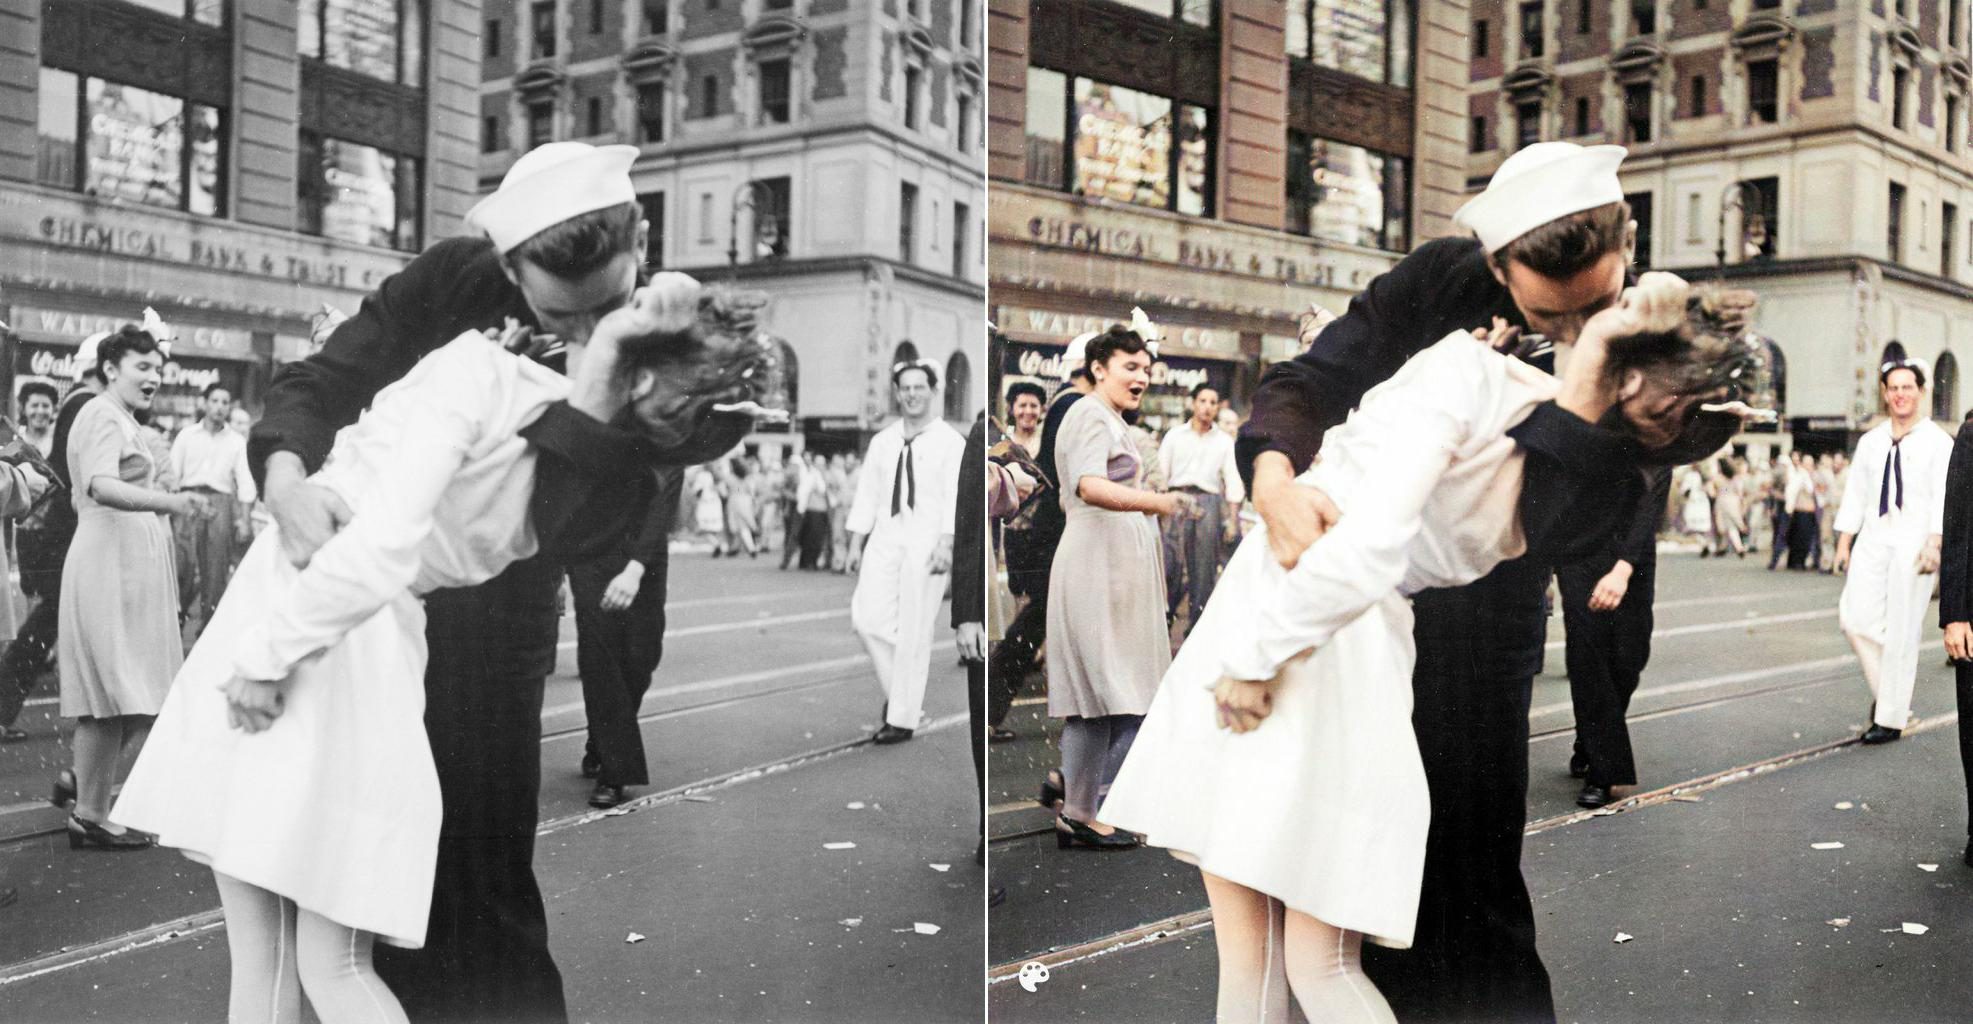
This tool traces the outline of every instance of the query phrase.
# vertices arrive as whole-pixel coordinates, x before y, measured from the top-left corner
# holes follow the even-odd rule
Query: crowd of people
[[[1762,551],[1762,537],[1768,537],[1769,569],[1785,568],[1827,573],[1833,571],[1834,539],[1850,468],[1849,456],[1841,450],[1814,454],[1803,448],[1768,457],[1724,453],[1679,470],[1673,492],[1677,506],[1667,508],[1667,520],[1699,545],[1700,557],[1744,557]]]

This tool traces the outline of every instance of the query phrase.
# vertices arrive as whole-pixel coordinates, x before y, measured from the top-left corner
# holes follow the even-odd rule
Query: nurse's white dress
[[[1327,433],[1318,461],[1300,480],[1322,489],[1342,509],[1342,519],[1286,571],[1271,557],[1264,528],[1251,533],[1237,549],[1195,629],[1174,659],[1099,817],[1209,872],[1278,898],[1289,907],[1387,946],[1408,947],[1413,939],[1429,814],[1428,794],[1411,722],[1414,650],[1409,593],[1469,583],[1526,549],[1517,514],[1524,458],[1506,432],[1557,392],[1554,378],[1457,331],[1408,361],[1395,376],[1370,391],[1346,423]],[[1223,675],[1246,681],[1279,677],[1272,712],[1257,729],[1238,736],[1219,727],[1212,690]]]
[[[405,377],[381,391],[359,422],[341,431],[325,467],[313,479],[345,499],[355,516],[298,572],[281,553],[278,530],[264,531],[244,557],[208,627],[176,676],[153,730],[110,816],[118,824],[157,834],[161,844],[390,944],[418,948],[425,939],[441,815],[439,788],[423,723],[425,665],[423,592],[482,583],[537,549],[527,513],[534,486],[535,453],[516,433],[569,393],[566,378],[468,333],[428,355]],[[229,727],[223,687],[233,677],[282,680],[286,708],[269,729],[253,735]]]

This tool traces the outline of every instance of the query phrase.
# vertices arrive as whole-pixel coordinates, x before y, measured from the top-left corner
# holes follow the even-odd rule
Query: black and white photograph
[[[0,508],[6,523],[0,659],[0,1020],[27,1022],[977,1022],[984,1019],[983,697],[984,689],[984,10],[966,0],[4,0],[0,17]]]

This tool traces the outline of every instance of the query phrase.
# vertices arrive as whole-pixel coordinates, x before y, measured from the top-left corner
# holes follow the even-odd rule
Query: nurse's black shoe
[[[1576,802],[1578,806],[1588,809],[1596,809],[1601,808],[1613,802],[1613,797],[1611,787],[1598,785],[1593,783],[1586,783],[1577,797]]]
[[[988,738],[989,743],[997,745],[1015,741],[1019,738],[1017,733],[1004,727],[995,727],[990,730]]]
[[[1060,849],[1079,847],[1102,850],[1116,850],[1135,849],[1142,845],[1140,839],[1134,834],[1118,828],[1106,835],[1097,832],[1084,823],[1061,816],[1056,824],[1056,838]]]
[[[1861,743],[1868,745],[1877,745],[1897,741],[1901,736],[1902,730],[1889,728],[1873,723],[1861,736]]]

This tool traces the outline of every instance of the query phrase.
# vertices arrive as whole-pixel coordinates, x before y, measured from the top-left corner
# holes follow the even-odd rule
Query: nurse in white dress
[[[1546,399],[1593,422],[1618,404],[1641,443],[1652,447],[1673,442],[1700,400],[1717,395],[1722,373],[1746,361],[1748,349],[1685,308],[1686,286],[1671,275],[1649,275],[1618,304],[1589,321],[1569,358],[1563,381],[1493,350],[1473,335],[1457,331],[1415,357],[1388,381],[1370,391],[1348,422],[1328,433],[1316,463],[1301,479],[1337,500],[1342,518],[1287,571],[1270,555],[1264,528],[1243,540],[1192,635],[1175,658],[1101,813],[1103,822],[1134,831],[1202,869],[1213,910],[1221,963],[1220,1020],[1288,1019],[1284,985],[1268,991],[1269,957],[1284,958],[1288,984],[1308,1020],[1390,1021],[1390,1009],[1356,965],[1361,938],[1402,949],[1413,938],[1429,813],[1428,792],[1411,726],[1412,620],[1407,595],[1423,589],[1464,585],[1526,550],[1517,512],[1524,457],[1506,433]]]
[[[358,422],[342,431],[316,482],[335,491],[355,514],[299,571],[282,555],[278,528],[265,531],[250,548],[205,633],[187,657],[111,817],[214,869],[227,915],[237,1009],[242,987],[299,975],[323,1021],[405,1019],[369,966],[371,939],[417,949],[425,940],[441,816],[439,787],[423,720],[426,649],[422,593],[481,583],[538,550],[529,515],[537,455],[517,433],[588,378],[624,382],[639,424],[657,450],[729,445],[750,427],[747,417],[711,412],[711,402],[750,396],[751,387],[707,382],[707,364],[744,362],[751,343],[720,314],[702,315],[697,282],[672,273],[639,290],[632,304],[601,321],[573,381],[472,331],[437,349],[382,393]],[[625,338],[618,360],[598,353],[598,337]],[[613,361],[631,364],[634,373],[611,375]]]

